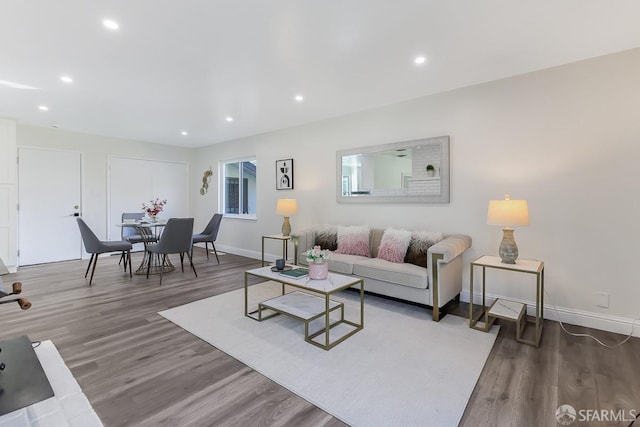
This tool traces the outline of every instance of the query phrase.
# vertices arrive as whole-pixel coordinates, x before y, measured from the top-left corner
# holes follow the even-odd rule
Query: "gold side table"
[[[503,319],[516,322],[517,326],[516,338],[518,342],[524,343],[538,347],[541,339],[544,317],[544,261],[517,260],[515,264],[504,264],[499,257],[491,256],[483,256],[470,263],[470,288],[469,327],[486,332],[489,331],[496,318]],[[526,304],[498,298],[490,307],[486,306],[486,269],[498,269],[534,275],[536,279],[536,294],[535,321],[529,321],[526,317]],[[482,311],[474,317],[473,289],[474,283],[474,267],[482,267]],[[528,340],[523,338],[523,333],[527,325],[535,325],[534,339]],[[476,325],[482,319],[484,326]]]
[[[285,236],[281,234],[274,235],[262,235],[261,261],[263,268],[265,265],[265,260],[264,256],[265,252],[265,239],[269,239],[278,240],[282,242],[282,249],[283,259],[288,260],[288,244],[290,240],[294,242],[294,265],[297,265],[298,240],[297,237],[289,236]]]

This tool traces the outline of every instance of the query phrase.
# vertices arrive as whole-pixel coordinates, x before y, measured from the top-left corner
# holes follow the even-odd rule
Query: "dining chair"
[[[149,277],[149,273],[151,266],[151,260],[153,255],[163,255],[160,271],[160,284],[161,286],[167,258],[168,254],[180,254],[182,271],[184,272],[184,254],[186,253],[189,259],[191,267],[196,277],[198,276],[193,263],[191,252],[192,248],[193,218],[170,218],[165,225],[163,232],[158,242],[146,245],[146,249],[149,253],[149,259],[147,267],[147,278]]]
[[[133,244],[138,243],[142,243],[157,242],[157,237],[147,228],[141,228],[126,226],[128,227],[123,226],[121,229],[121,238]],[[144,213],[140,212],[134,213],[122,213],[121,221],[124,225],[125,220],[134,220],[138,222],[144,218]]]
[[[136,233],[136,229],[133,227],[125,226],[121,226],[121,240],[128,241],[133,244],[136,243],[140,243],[142,240],[140,235]],[[140,221],[144,217],[144,213],[139,213],[122,213],[121,218],[121,224],[125,224],[125,220],[131,220]],[[124,254],[120,257],[119,264],[124,260]]]
[[[219,265],[219,260],[217,252],[214,243],[217,237],[223,216],[223,214],[215,213],[205,228],[202,233],[196,234],[193,235],[193,243],[205,243],[206,252],[207,256],[207,261],[209,258],[208,242],[212,243],[213,250]],[[193,256],[193,247],[191,250]]]
[[[93,263],[89,285],[91,286],[99,254],[115,252],[122,252],[122,255],[126,254],[124,265],[124,270],[126,273],[127,263],[129,266],[130,277],[132,277],[131,260],[131,255],[132,243],[125,241],[100,241],[93,231],[89,227],[82,218],[76,218],[86,252],[91,254],[90,262],[85,273],[85,279]]]
[[[134,220],[139,223],[144,217],[144,212],[130,212],[128,213],[122,213],[121,218],[121,240],[130,242],[131,244],[142,243],[157,242],[157,236],[155,236],[149,228],[136,227],[132,226],[124,226],[126,220]],[[119,264],[124,260],[124,256],[120,257]]]

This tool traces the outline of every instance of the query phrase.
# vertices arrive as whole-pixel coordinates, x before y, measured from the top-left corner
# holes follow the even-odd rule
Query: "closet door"
[[[141,212],[141,205],[155,198],[168,200],[163,211],[158,216],[162,219],[167,219],[171,217],[188,217],[188,167],[186,163],[130,158],[111,156],[109,160],[109,197],[108,204],[109,236],[110,240],[121,240],[121,229],[117,226],[121,221],[121,213],[126,212]]]

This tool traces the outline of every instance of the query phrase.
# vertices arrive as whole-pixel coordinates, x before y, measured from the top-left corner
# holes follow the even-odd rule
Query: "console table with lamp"
[[[288,245],[289,241],[293,241],[295,249],[294,252],[294,265],[297,265],[297,246],[298,242],[296,238],[291,236],[291,227],[289,219],[292,216],[296,215],[298,211],[297,200],[286,198],[284,199],[278,199],[276,209],[276,214],[284,217],[281,234],[267,235],[262,235],[262,250],[261,265],[265,267],[265,250],[265,240],[268,239],[278,240],[282,242],[282,251],[283,259],[288,260]]]
[[[539,347],[542,332],[544,317],[544,262],[532,260],[518,260],[518,249],[513,234],[513,226],[525,226],[529,225],[528,205],[526,200],[512,200],[507,193],[504,200],[490,200],[486,223],[503,227],[503,238],[500,245],[499,252],[500,257],[490,256],[483,256],[470,263],[470,291],[469,324],[471,328],[487,332],[497,318],[516,322],[516,341]],[[527,305],[523,303],[497,298],[490,307],[486,306],[486,269],[497,269],[535,275],[536,279],[536,294],[535,321],[529,322],[526,317]],[[478,315],[474,316],[473,290],[474,286],[474,267],[480,267],[482,271],[482,310]],[[523,339],[523,333],[527,324],[535,325],[534,339]],[[482,319],[484,325],[479,327],[478,322]]]

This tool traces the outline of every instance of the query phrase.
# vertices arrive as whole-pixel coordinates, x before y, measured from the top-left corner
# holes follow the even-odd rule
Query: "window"
[[[252,218],[256,218],[256,179],[257,171],[255,158],[249,160],[226,162],[222,163],[222,174],[220,194],[222,195],[221,201],[223,205],[222,209],[225,215]]]

